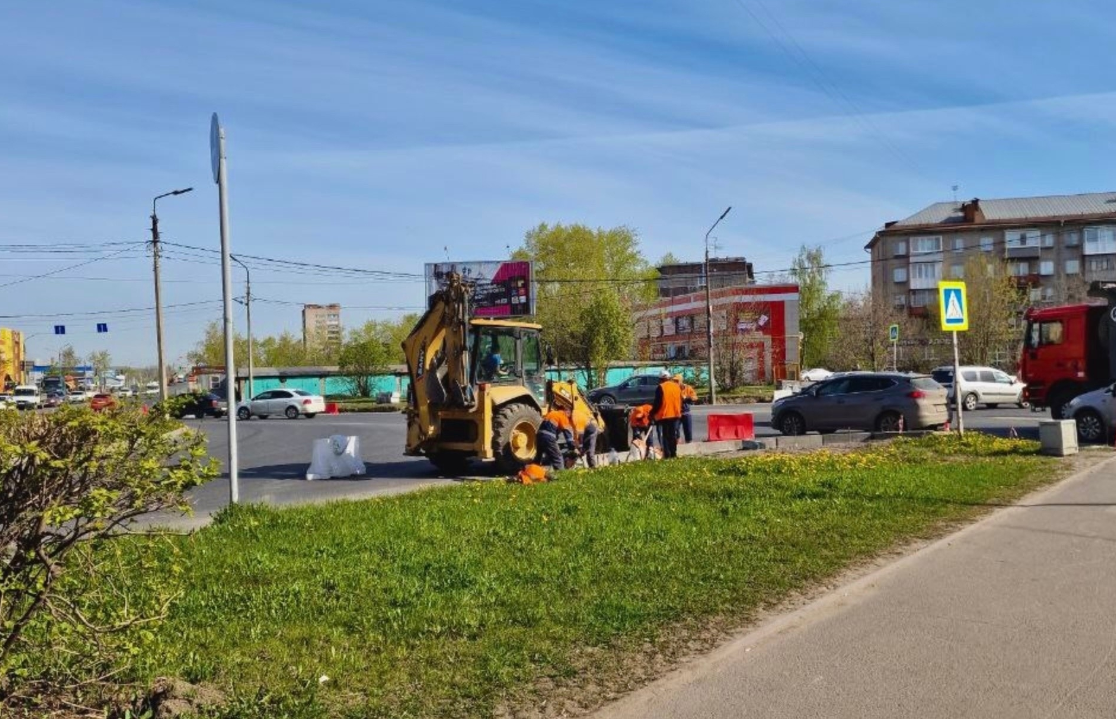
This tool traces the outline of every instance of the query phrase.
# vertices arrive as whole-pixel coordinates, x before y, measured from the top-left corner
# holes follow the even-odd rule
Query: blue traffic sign
[[[941,327],[943,331],[966,331],[969,327],[967,311],[966,290],[964,282],[954,281],[944,281],[939,283],[939,291]]]
[[[108,327],[107,323],[98,323],[96,328],[98,333],[108,333]]]
[[[54,325],[54,334],[59,335],[65,335],[66,331],[64,325]]]

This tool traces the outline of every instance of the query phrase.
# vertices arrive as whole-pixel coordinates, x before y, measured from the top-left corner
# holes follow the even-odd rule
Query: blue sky
[[[164,239],[217,248],[217,194],[209,170],[209,113],[219,112],[228,135],[232,243],[236,252],[411,273],[451,252],[454,259],[499,258],[539,221],[631,226],[640,233],[646,255],[699,258],[703,232],[728,204],[735,209],[715,233],[723,254],[749,256],[761,271],[786,268],[799,245],[823,243],[832,261],[859,260],[872,229],[950,196],[1002,197],[1109,190],[1116,97],[1109,56],[1116,32],[1103,3],[736,0],[377,2],[136,2],[92,0],[84,3],[5,3],[0,11],[0,244],[145,241],[152,196],[189,185],[195,192],[159,202]],[[44,279],[0,287],[0,315],[40,315],[151,306],[150,263],[139,249]],[[422,283],[373,283],[285,272],[256,272],[255,295],[292,302],[342,302],[347,325],[398,313],[370,308],[422,305]],[[155,356],[151,313],[107,314],[111,334],[96,336],[93,319],[67,319],[67,338],[81,354],[108,347],[118,362],[150,364]],[[220,299],[218,266],[171,259],[164,268],[167,305]],[[167,317],[168,357],[182,358],[218,307],[173,307]],[[74,264],[76,260],[0,254],[0,285]],[[298,306],[260,303],[253,308],[257,333],[299,330]],[[833,284],[848,290],[867,285],[866,267],[834,272]],[[57,322],[47,316],[0,321],[37,335]],[[60,344],[46,333],[28,340],[32,355],[47,358]]]

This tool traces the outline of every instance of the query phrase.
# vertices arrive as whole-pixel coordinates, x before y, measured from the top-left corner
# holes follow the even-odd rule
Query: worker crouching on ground
[[[658,431],[664,459],[677,457],[678,430],[682,415],[682,397],[680,384],[674,381],[670,373],[663,369],[660,375],[661,381],[656,391],[651,413]]]
[[[537,464],[551,468],[557,471],[564,468],[564,458],[559,443],[559,436],[564,437],[567,444],[572,445],[574,441],[574,429],[571,416],[571,408],[563,403],[556,402],[552,408],[544,415],[537,434]]]
[[[693,440],[692,406],[697,402],[697,394],[693,387],[685,383],[681,374],[676,374],[673,378],[676,383],[680,386],[682,402],[681,427],[685,443],[690,444]]]

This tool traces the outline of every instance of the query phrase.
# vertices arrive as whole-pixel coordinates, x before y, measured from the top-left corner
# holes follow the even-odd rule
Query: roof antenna
[[[448,250],[448,246],[444,246],[443,249],[445,253],[447,263],[451,261],[450,256]]]
[[[954,203],[958,202],[957,201],[957,192],[959,188],[959,184],[953,184],[952,186],[953,198]]]

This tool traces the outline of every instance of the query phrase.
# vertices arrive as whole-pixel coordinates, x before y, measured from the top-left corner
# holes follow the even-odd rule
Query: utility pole
[[[713,325],[711,291],[709,236],[712,231],[729,213],[732,209],[730,205],[705,234],[705,247],[704,264],[706,307],[708,371],[709,375],[710,404],[714,405],[716,401],[716,394],[714,368]]]
[[[158,364],[159,397],[161,402],[165,402],[167,398],[167,387],[166,366],[164,350],[163,321],[161,295],[160,252],[158,221],[156,204],[159,199],[170,196],[175,196],[191,192],[193,187],[175,190],[155,197],[152,202],[151,227],[152,239],[151,243],[153,262],[156,323]]]
[[[237,427],[237,411],[236,374],[234,352],[234,329],[232,311],[231,255],[228,216],[226,156],[224,131],[220,124],[217,114],[213,113],[211,121],[210,146],[213,175],[219,191],[219,212],[222,266],[223,320],[225,347],[226,381],[226,397],[229,410],[227,422],[228,438],[228,461],[230,504],[239,503],[239,485]]]
[[[248,399],[254,398],[254,383],[253,379],[254,373],[253,344],[253,340],[251,318],[251,296],[250,271],[247,265],[234,255],[230,255],[230,259],[240,265],[246,271],[246,290],[244,304],[246,308],[246,312],[248,367]]]

